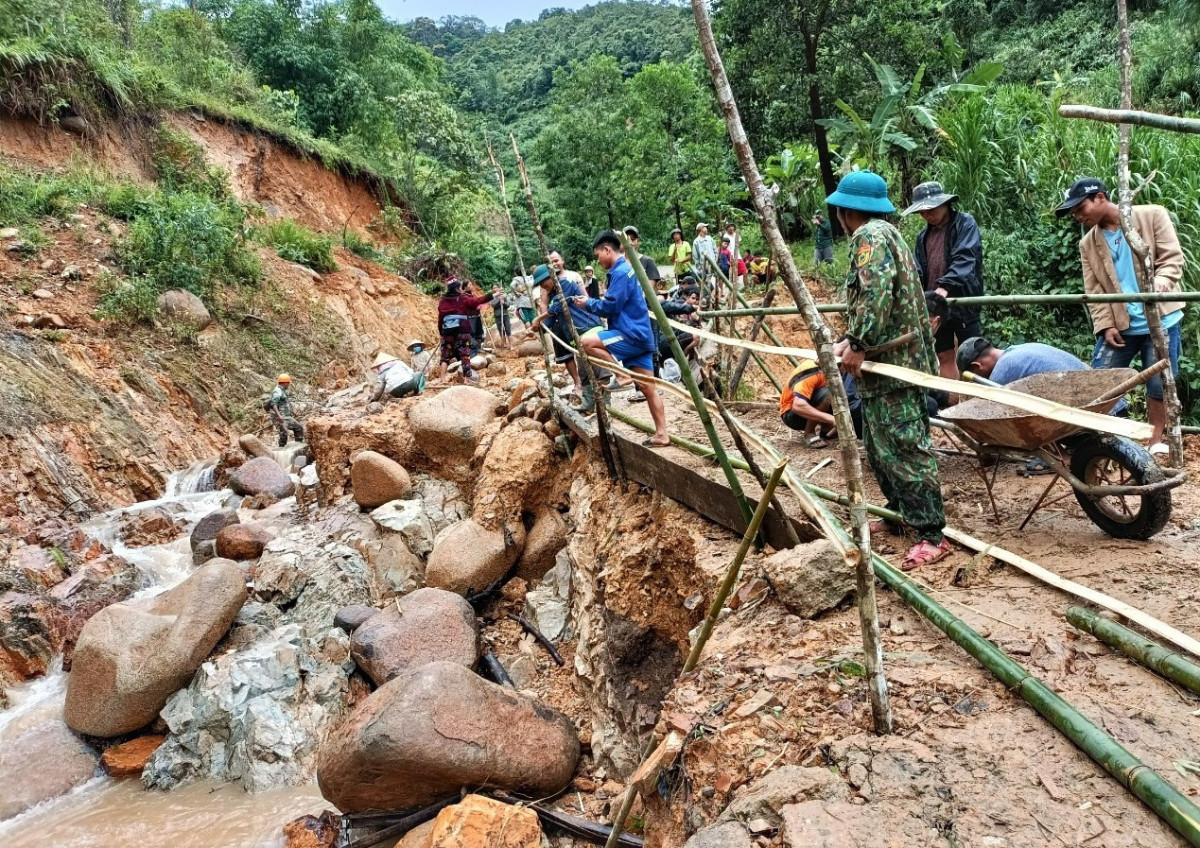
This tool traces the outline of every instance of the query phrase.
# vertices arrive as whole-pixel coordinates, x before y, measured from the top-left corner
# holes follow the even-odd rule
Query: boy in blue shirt
[[[577,296],[572,299],[575,305],[608,319],[610,329],[589,332],[581,338],[585,353],[596,358],[620,363],[629,370],[647,377],[653,376],[655,339],[644,294],[633,270],[623,255],[620,238],[611,229],[598,234],[593,244],[593,251],[597,260],[607,272],[607,289],[602,299]],[[642,443],[649,447],[664,447],[670,444],[662,397],[651,382],[634,377],[634,381],[645,396],[655,427],[655,433]]]

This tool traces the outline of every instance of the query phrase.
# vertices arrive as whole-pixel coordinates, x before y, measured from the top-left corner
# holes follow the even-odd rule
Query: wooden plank
[[[708,478],[671,460],[664,454],[616,433],[618,449],[628,478],[688,507],[721,526],[740,534],[745,532],[747,523],[730,488],[725,484]],[[800,539],[811,542],[821,536],[809,523],[781,515],[772,507],[763,522],[763,533],[768,544],[777,549],[789,548],[788,537],[783,528],[783,520],[791,521]],[[595,450],[598,436],[592,419],[584,418],[557,397],[554,403],[563,413],[563,420],[579,438],[581,446]]]
[[[722,483],[708,478],[671,460],[660,451],[643,446],[617,433],[617,444],[628,478],[688,507],[712,521],[740,534],[745,532],[747,523],[730,488]],[[780,514],[772,507],[763,522],[763,533],[768,544],[777,549],[791,547],[783,526],[783,521],[791,521],[801,539],[807,541],[815,540],[820,535],[810,525]]]

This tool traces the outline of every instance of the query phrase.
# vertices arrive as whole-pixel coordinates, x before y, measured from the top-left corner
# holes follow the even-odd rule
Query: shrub
[[[277,219],[254,228],[252,235],[254,239],[275,249],[279,257],[308,266],[319,272],[329,272],[337,269],[333,253],[333,239],[317,234],[289,219]]]
[[[209,294],[215,285],[257,282],[261,272],[257,259],[246,247],[242,234],[245,217],[243,207],[232,201],[218,202],[208,197],[187,192],[160,194],[145,202],[130,226],[128,236],[118,249],[118,257],[122,267],[138,285],[155,295],[169,288],[184,288],[200,296]]]

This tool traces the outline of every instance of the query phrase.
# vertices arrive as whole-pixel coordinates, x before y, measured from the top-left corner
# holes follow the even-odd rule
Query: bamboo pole
[[[738,549],[727,569],[722,583],[714,597],[697,638],[681,671],[681,675],[686,675],[694,669],[711,634],[721,610],[737,582],[743,562],[774,499],[774,494],[789,460],[785,458],[776,465],[767,481],[757,507]]]
[[[736,396],[736,392],[750,357],[753,352],[749,350],[743,349],[734,368],[729,381],[729,396],[732,401]],[[747,336],[750,341],[754,341],[762,327],[766,317],[761,315],[756,317]],[[776,294],[776,288],[771,288],[764,296],[762,303],[763,307],[769,308]]]
[[[624,254],[641,286],[651,314],[659,323],[659,327],[668,341],[686,387],[712,445],[715,458],[722,468],[746,521],[750,521],[753,514],[740,483],[709,414],[702,395],[692,373],[691,368],[650,281],[640,261],[639,255],[623,232],[616,231],[624,250]]]
[[[511,234],[521,273],[523,279],[528,276],[518,238],[507,197],[506,186],[506,181],[503,170],[495,156],[490,139],[487,143],[487,151],[492,164],[496,172],[502,203]]]
[[[778,259],[781,274],[796,304],[802,308],[805,322],[817,350],[817,359],[825,376],[831,398],[847,491],[853,505],[850,511],[855,546],[846,551],[847,560],[855,567],[865,666],[875,733],[892,733],[893,721],[887,690],[877,614],[868,522],[866,517],[862,465],[859,457],[848,401],[834,355],[832,335],[818,314],[815,301],[804,283],[778,226],[774,208],[774,197],[763,181],[743,126],[730,83],[714,38],[706,0],[690,0],[701,45],[739,164],[757,213],[765,240]]]
[[[1033,414],[1081,427],[1140,440],[1147,440],[1153,431],[1149,424],[1086,411],[1032,395],[1004,388],[983,385],[972,381],[953,380],[893,365],[867,360],[862,365],[862,370],[883,376],[893,377],[906,383],[924,388],[940,389],[966,396],[983,398]],[[819,351],[797,348],[778,348],[755,342],[743,341],[720,336],[700,328],[690,328],[671,322],[674,326],[700,336],[725,344],[750,348],[763,353],[780,355],[788,353],[814,359]]]
[[[1028,575],[1059,590],[1116,613],[1157,636],[1200,658],[1200,641],[1183,633],[1170,625],[1124,602],[1098,591],[1064,578],[1035,563],[1012,552],[976,538],[958,529],[948,526],[943,530],[946,536],[960,545],[1014,567]],[[793,483],[791,479],[793,472],[789,469],[789,487],[795,491],[798,487],[806,494],[844,506],[849,506],[849,499],[845,496],[811,483],[797,480]],[[731,416],[736,425],[765,453],[776,461],[783,456],[765,440],[744,424]],[[903,515],[869,503],[865,506],[869,513],[898,523],[903,523]],[[699,456],[706,457],[710,455],[707,449],[693,442],[673,437],[673,443]],[[653,432],[652,426],[614,410],[614,414],[626,423],[648,432]],[[741,470],[748,470],[748,466],[736,460],[730,461]],[[829,536],[819,518],[810,514]]]
[[[717,392],[714,389],[711,393],[711,398],[728,429],[737,449],[742,456],[751,473],[762,489],[766,490],[768,479],[756,461],[742,434],[741,430]],[[793,526],[789,520],[784,522],[785,534],[792,546],[800,545],[800,540]],[[772,504],[781,516],[788,515],[780,502],[772,496]]]
[[[583,352],[580,336],[570,312],[569,303],[551,263],[549,246],[542,229],[531,186],[514,134],[509,133],[532,222],[549,271],[562,306],[562,315],[568,328],[585,375],[595,394],[602,394],[604,388],[598,383],[592,364]],[[598,400],[595,405],[601,453],[610,476],[614,479],[623,479],[624,475],[620,463],[620,458],[607,416],[605,405]],[[550,355],[546,346],[548,360]],[[552,381],[549,389],[553,391]]]
[[[1142,665],[1200,695],[1200,667],[1133,631],[1086,608],[1074,606],[1067,610],[1068,621],[1076,627],[1089,633],[1101,641],[1117,649]]]
[[[1132,217],[1133,193],[1130,186],[1130,158],[1131,125],[1122,122],[1119,126],[1119,145],[1118,160],[1119,210],[1121,227],[1132,251],[1138,260],[1134,265],[1139,289],[1144,292],[1154,292],[1153,269],[1148,246],[1134,224]],[[1166,420],[1164,432],[1169,450],[1170,465],[1182,469],[1184,461],[1180,423],[1181,409],[1173,372],[1169,369],[1160,376]],[[1131,109],[1132,91],[1132,61],[1127,8],[1127,0],[1117,0],[1118,22],[1118,50],[1121,73],[1121,107],[1126,110]],[[1156,303],[1148,301],[1144,306],[1145,316],[1158,360],[1169,359],[1169,343],[1161,321],[1161,314]]]
[[[750,351],[750,355],[763,373],[768,379],[777,391],[782,391],[782,386],[779,381],[770,370],[765,363],[760,355],[754,351]],[[744,338],[734,326],[733,330],[734,336],[740,340]]]
[[[1064,105],[1059,106],[1058,113],[1061,117],[1086,119],[1104,123],[1136,125],[1175,132],[1196,134],[1200,133],[1200,119],[1171,116],[1127,108],[1117,109],[1107,109],[1084,105]]]
[[[950,305],[970,306],[1001,305],[1066,305],[1100,303],[1200,302],[1200,292],[1181,291],[1177,292],[1099,293],[1093,294],[1083,293],[995,295],[953,298],[946,298]],[[741,317],[751,317],[777,315],[801,315],[801,310],[795,306],[765,307],[747,306],[739,309],[719,310],[708,310],[698,313],[700,318]],[[819,304],[817,308],[820,313],[834,313],[847,311],[847,304],[839,303]]]
[[[921,591],[916,584],[878,555],[872,554],[875,573],[911,607],[941,630],[994,675],[1144,803],[1191,844],[1200,848],[1200,809],[1159,775],[1137,759],[1029,672]],[[785,472],[789,486],[798,496],[813,495],[846,505],[850,502],[845,496],[802,482],[789,467]],[[822,508],[824,516],[821,526],[834,528],[843,546],[852,544],[852,540],[832,515]],[[882,508],[868,506],[869,511],[883,517],[901,520],[901,515]],[[979,549],[999,559],[1000,550],[972,539]],[[970,538],[946,528],[947,535],[959,542],[959,537]],[[779,453],[764,441],[760,446],[779,457]]]

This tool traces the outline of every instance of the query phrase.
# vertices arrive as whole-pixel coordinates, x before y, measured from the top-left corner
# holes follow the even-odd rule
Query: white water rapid
[[[318,812],[326,806],[315,786],[279,789],[251,795],[229,784],[198,783],[168,793],[145,791],[138,779],[114,780],[99,775],[67,794],[42,803],[0,824],[0,845],[4,848],[215,848],[272,848],[282,845],[281,825],[302,814]],[[212,491],[215,460],[170,475],[164,497],[101,514],[81,525],[84,531],[142,570],[151,584],[138,595],[155,595],[181,582],[194,569],[188,536],[164,545],[128,548],[119,536],[121,517],[157,506],[177,505],[183,509],[173,514],[191,524],[224,504],[231,494],[230,490]],[[67,679],[59,657],[45,676],[7,690],[10,708],[0,712],[0,748],[39,722],[61,718]]]

